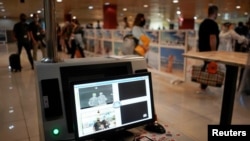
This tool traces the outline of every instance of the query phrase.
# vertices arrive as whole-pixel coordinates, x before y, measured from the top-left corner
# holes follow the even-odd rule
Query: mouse
[[[149,124],[145,126],[145,130],[147,130],[147,131],[156,133],[163,134],[167,131],[165,129],[161,124],[157,123],[152,123],[154,124]]]

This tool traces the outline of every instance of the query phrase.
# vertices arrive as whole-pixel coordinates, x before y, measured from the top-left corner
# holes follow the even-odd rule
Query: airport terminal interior
[[[171,78],[161,74],[152,71],[153,87],[155,106],[158,122],[164,126],[166,130],[166,140],[168,141],[172,140],[181,141],[203,141],[207,140],[207,129],[208,125],[219,124],[223,91],[223,87],[218,88],[216,87],[208,87],[209,92],[205,94],[198,94],[196,93],[199,88],[198,83],[185,82],[175,85],[171,83]],[[34,72],[31,68],[26,56],[24,49],[21,56],[23,70],[19,72],[14,73],[9,70],[8,56],[12,53],[16,51],[16,43],[12,43],[5,46],[1,46],[0,59],[0,81],[1,83],[0,88],[1,92],[0,97],[0,113],[1,117],[0,136],[0,140],[17,141],[40,141],[38,126],[38,120],[36,92],[36,81]],[[240,94],[236,93],[232,119],[232,124],[250,124],[250,97],[244,97]],[[57,55],[65,59],[69,58],[68,54],[62,52]],[[41,53],[39,50],[39,58],[41,58]]]
[[[176,80],[172,76],[150,67],[145,68],[152,74],[153,94],[155,111],[158,123],[164,127],[166,132],[162,134],[146,131],[143,126],[131,129],[135,136],[142,135],[157,141],[204,141],[208,140],[208,125],[216,125],[220,124],[221,111],[224,85],[217,87],[209,86],[205,93],[197,93],[200,89],[200,84],[190,81]],[[31,66],[28,60],[24,47],[20,56],[22,68],[21,72],[12,72],[9,66],[9,56],[17,51],[16,41],[12,37],[8,37],[12,41],[8,42],[0,42],[0,139],[2,141],[42,141],[43,136],[39,130],[40,126],[39,121],[43,118],[39,115],[40,109],[38,100],[40,95],[36,71]],[[120,23],[125,15],[134,15],[128,17],[131,22],[137,12],[144,12],[148,20],[155,24],[149,25],[150,30],[156,30],[166,28],[168,31],[171,21],[176,26],[173,28],[178,30],[178,22],[184,20],[177,11],[181,12],[185,20],[191,20],[193,29],[197,30],[199,24],[206,16],[206,9],[209,4],[214,3],[220,7],[221,12],[218,17],[221,23],[230,19],[236,23],[237,20],[247,21],[249,16],[250,9],[249,8],[250,0],[228,0],[226,5],[224,0],[205,0],[201,2],[198,0],[183,1],[185,0],[171,0],[167,1],[157,0],[138,0],[134,5],[134,1],[112,0],[109,2],[119,4],[117,18]],[[56,17],[60,17],[59,20],[63,21],[63,13],[71,11],[85,26],[92,21],[95,25],[97,20],[102,19],[102,8],[106,1],[92,0],[65,0],[64,3],[56,3]],[[9,0],[0,0],[0,5],[5,4],[7,9],[1,10],[0,28],[7,27],[8,36],[12,36],[11,32],[14,22],[16,22],[21,11],[25,12],[27,15],[33,13],[38,9],[43,12],[43,0],[33,3],[29,0],[17,0],[16,6]],[[235,95],[233,109],[231,125],[250,125],[250,96],[241,94],[237,91]],[[60,58],[61,61],[67,60],[71,60],[70,55],[64,50],[58,52],[54,52],[56,57]],[[42,63],[53,63],[51,62],[42,62],[42,54],[39,48],[37,62]],[[85,49],[86,53],[86,58],[79,59],[88,59],[95,56]],[[93,11],[89,11],[88,6],[95,3]],[[71,138],[59,139],[65,141],[75,140]],[[106,54],[99,54],[99,57],[107,58]],[[53,123],[48,120],[45,126]],[[166,48],[159,45],[154,45],[159,48]],[[8,20],[10,16],[15,20]],[[157,33],[159,36],[163,29]],[[138,11],[139,4],[142,8]],[[180,49],[186,51],[185,47]],[[82,5],[82,1],[87,2]],[[181,48],[177,45],[177,50]],[[75,60],[80,58],[71,58]],[[93,36],[88,39],[92,40]],[[242,7],[234,7],[240,5]],[[163,57],[159,55],[157,58]],[[160,59],[156,61],[160,62]]]

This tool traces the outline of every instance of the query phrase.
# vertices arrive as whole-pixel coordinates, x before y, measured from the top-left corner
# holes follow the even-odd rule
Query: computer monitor
[[[72,81],[70,83],[71,100],[73,109],[75,140],[77,141],[81,141],[89,139],[103,139],[108,138],[112,133],[112,138],[114,138],[116,133],[123,131],[149,123],[152,123],[154,120],[154,105],[152,85],[151,73],[147,72],[148,73],[142,73],[110,77],[101,78],[95,79]]]
[[[114,76],[130,74],[133,74],[131,62],[116,62],[114,63],[92,64],[89,64],[77,66],[70,66],[60,67],[61,80],[62,86],[63,95],[65,111],[67,122],[68,132],[73,133],[73,120],[71,112],[72,107],[71,107],[70,103],[69,84],[68,86],[69,80],[86,80],[96,78],[100,78]]]

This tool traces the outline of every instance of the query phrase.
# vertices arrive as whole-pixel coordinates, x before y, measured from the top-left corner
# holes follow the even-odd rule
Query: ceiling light
[[[94,7],[93,6],[89,6],[88,9],[93,9]]]
[[[106,2],[105,5],[110,5],[110,3],[108,2]]]
[[[1,9],[2,12],[5,12],[5,9]]]
[[[57,0],[57,2],[62,2],[62,0]]]
[[[9,109],[9,113],[12,113],[10,111],[13,111],[14,112],[12,105],[11,107],[10,105]]]
[[[245,12],[244,15],[248,15],[248,12]]]
[[[180,1],[176,0],[173,0],[173,3],[178,3]]]
[[[198,19],[196,18],[198,17],[194,16],[194,20]]]
[[[145,8],[147,8],[149,6],[145,4],[144,7]]]
[[[0,5],[4,4],[2,3],[4,2],[0,2]]]
[[[41,10],[38,10],[37,13],[41,13]]]
[[[10,130],[14,129],[15,126],[14,125],[10,125],[9,127],[9,131]]]
[[[237,7],[236,5],[236,9],[240,9],[242,7],[238,5]]]
[[[178,10],[177,12],[176,10],[176,14],[180,15],[181,13],[182,12]]]
[[[12,110],[11,108],[9,111],[10,114],[14,112],[13,108]],[[7,17],[5,16],[4,16],[5,18]]]
[[[123,8],[123,11],[127,11],[127,8]]]
[[[76,19],[76,16],[71,17],[74,19]]]

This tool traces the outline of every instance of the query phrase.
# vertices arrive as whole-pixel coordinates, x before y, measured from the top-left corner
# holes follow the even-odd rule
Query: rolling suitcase
[[[9,64],[11,68],[11,72],[19,72],[17,71],[21,72],[21,68],[20,57],[18,54],[11,54],[9,57]]]

